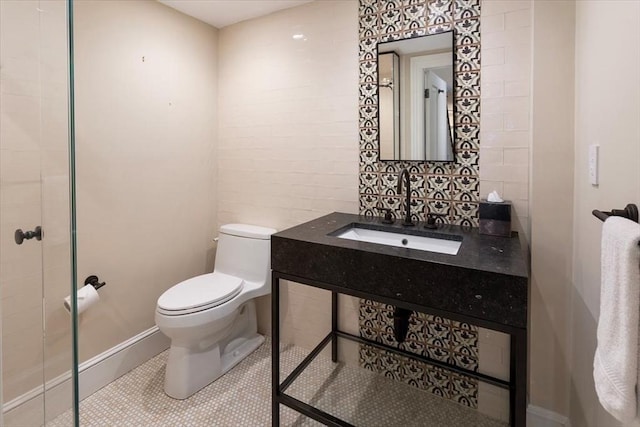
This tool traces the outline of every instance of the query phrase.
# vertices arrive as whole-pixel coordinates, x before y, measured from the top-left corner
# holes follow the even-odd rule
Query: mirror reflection
[[[453,145],[454,81],[453,65],[454,61],[454,46],[453,31],[378,44],[378,75],[380,160],[454,161]]]

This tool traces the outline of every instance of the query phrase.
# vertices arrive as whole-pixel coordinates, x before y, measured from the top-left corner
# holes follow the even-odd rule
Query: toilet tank
[[[270,283],[270,236],[278,231],[274,229],[246,224],[228,224],[220,227],[215,263],[215,271],[241,278],[248,281],[264,284]]]

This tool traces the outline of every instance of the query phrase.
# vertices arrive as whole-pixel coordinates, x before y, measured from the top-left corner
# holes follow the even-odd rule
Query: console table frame
[[[469,376],[478,380],[509,390],[510,402],[510,425],[516,427],[526,427],[526,395],[527,373],[527,330],[463,315],[444,311],[376,295],[349,289],[345,287],[283,273],[272,270],[272,426],[276,427],[280,425],[280,404],[284,405],[306,416],[329,426],[344,427],[353,425],[330,414],[286,394],[286,390],[323,349],[331,342],[332,361],[337,363],[338,347],[338,337],[379,348]],[[510,334],[510,379],[507,381],[443,362],[338,330],[338,293],[373,300],[414,311],[440,316]],[[331,331],[284,380],[280,382],[280,283],[281,279],[331,291]]]

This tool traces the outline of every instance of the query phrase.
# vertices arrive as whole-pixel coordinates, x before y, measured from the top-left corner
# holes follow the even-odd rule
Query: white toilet
[[[172,340],[167,363],[164,389],[168,396],[178,399],[185,399],[223,375],[263,343],[264,337],[258,334],[254,298],[270,293],[270,236],[277,231],[269,228],[240,224],[229,224],[221,227],[219,237],[214,272],[191,278],[173,286],[161,295],[157,303],[155,321],[160,330]]]

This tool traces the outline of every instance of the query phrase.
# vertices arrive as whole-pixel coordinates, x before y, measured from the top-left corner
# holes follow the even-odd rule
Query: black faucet
[[[406,189],[406,213],[404,221],[402,223],[403,226],[415,226],[411,219],[411,213],[410,209],[411,203],[411,198],[410,177],[408,169],[404,168],[401,172],[398,179],[397,190],[397,195],[402,195],[402,180],[405,179],[406,181],[405,185]]]

